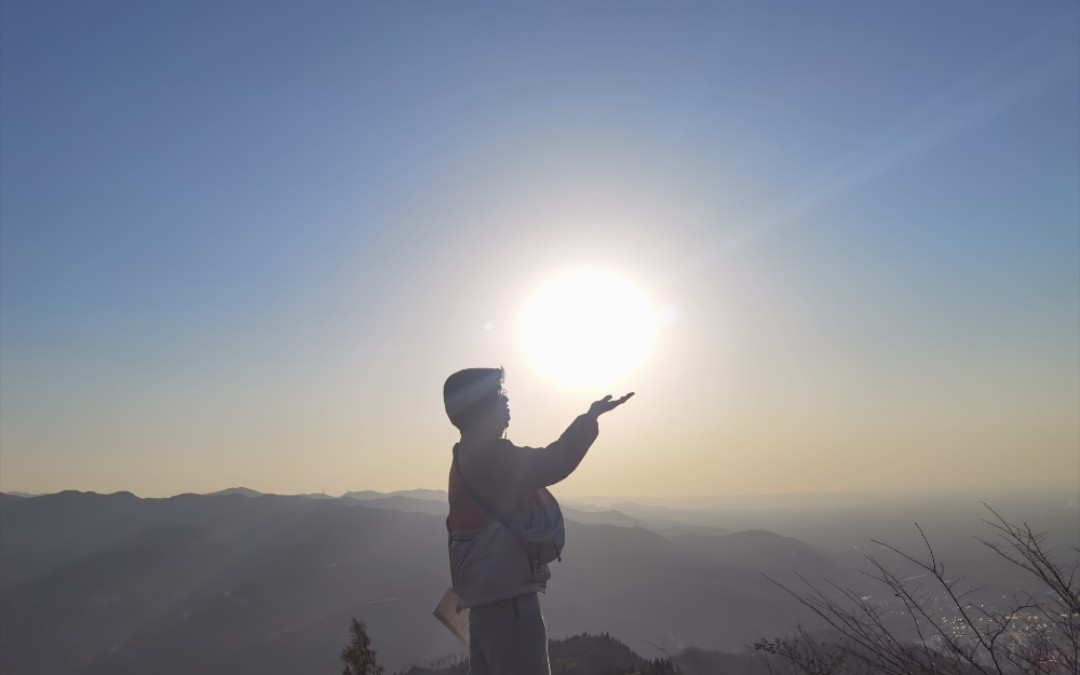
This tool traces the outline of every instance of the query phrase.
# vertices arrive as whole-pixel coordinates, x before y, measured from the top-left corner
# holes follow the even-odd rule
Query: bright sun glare
[[[544,284],[527,303],[520,325],[521,342],[529,361],[545,376],[564,385],[579,387],[600,387],[616,383],[639,367],[648,355],[655,336],[654,312],[645,293],[630,281],[614,273],[597,270],[582,270],[561,275]]]

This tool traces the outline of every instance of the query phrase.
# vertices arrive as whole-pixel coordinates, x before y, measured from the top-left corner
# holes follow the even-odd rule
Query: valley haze
[[[350,616],[364,620],[383,664],[395,670],[462,655],[462,648],[429,614],[449,582],[446,555],[446,496],[439,490],[355,491],[340,497],[316,495],[276,496],[238,487],[211,494],[144,499],[127,492],[108,495],[72,491],[38,496],[3,495],[0,501],[0,654],[4,672],[97,675],[145,672],[284,673],[333,669]],[[985,507],[971,498],[864,500],[832,497],[811,508],[790,495],[771,506],[738,507],[730,501],[710,507],[665,506],[625,500],[603,505],[564,500],[569,540],[543,606],[552,637],[608,633],[649,659],[696,648],[749,660],[745,649],[757,639],[787,634],[797,622],[814,623],[791,599],[762,575],[792,582],[795,572],[809,579],[835,581],[869,594],[878,593],[863,576],[866,553],[881,554],[870,537],[917,550],[920,541],[912,523],[919,521],[938,553],[988,603],[1024,588],[1026,581],[1011,567],[990,559],[972,535],[985,535]],[[1080,516],[1075,493],[1004,497],[994,507],[1044,528],[1055,553],[1080,544]]]

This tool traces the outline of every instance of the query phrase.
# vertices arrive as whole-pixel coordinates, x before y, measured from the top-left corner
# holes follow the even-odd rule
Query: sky
[[[1,2],[0,32],[0,490],[39,493],[73,489],[161,496],[242,486],[281,494],[445,487],[455,432],[442,412],[441,385],[450,372],[469,366],[504,366],[513,419],[507,436],[521,445],[544,446],[603,394],[636,391],[631,402],[601,418],[601,435],[578,471],[556,488],[556,494],[665,496],[866,492],[971,492],[989,500],[1000,491],[1080,490],[1080,13],[1073,2],[549,2]],[[587,324],[624,301],[618,289],[571,283],[575,315],[536,315],[541,288],[601,274],[632,287],[640,309],[625,323]],[[586,365],[628,343],[642,346],[633,360],[585,383],[566,379],[565,357]],[[536,354],[556,339],[573,351],[577,336],[595,352]]]

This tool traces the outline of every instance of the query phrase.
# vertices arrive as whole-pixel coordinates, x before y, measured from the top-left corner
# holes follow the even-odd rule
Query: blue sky
[[[533,282],[567,265],[598,264],[622,269],[680,315],[633,386],[645,394],[608,435],[613,447],[630,444],[632,461],[598,460],[573,489],[583,493],[721,491],[740,487],[726,477],[687,483],[687,474],[717,445],[736,453],[749,490],[774,491],[917,488],[936,456],[957,472],[983,447],[999,468],[968,476],[969,487],[1000,486],[1029,458],[1018,485],[1080,472],[1080,93],[1080,21],[1075,3],[711,3],[597,2],[510,6],[494,3],[5,3],[0,44],[0,382],[4,489],[127,489],[157,495],[243,484],[278,491],[440,487],[448,428],[439,411],[438,388],[448,371],[477,362],[505,364],[527,441],[541,443],[600,392],[559,392],[526,368],[507,325]],[[819,469],[804,484],[783,470],[804,442],[814,466],[851,465],[852,476]],[[910,468],[893,477],[873,475],[866,453],[881,438],[881,452],[911,457]],[[646,447],[659,443],[677,448],[664,468]]]

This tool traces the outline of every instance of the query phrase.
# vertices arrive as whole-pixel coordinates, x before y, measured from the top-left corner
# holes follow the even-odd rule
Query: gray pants
[[[470,675],[550,675],[546,630],[537,595],[533,593],[506,600],[472,608],[470,612]]]

